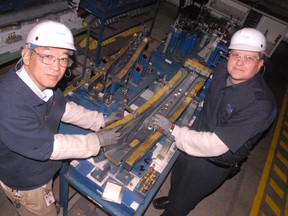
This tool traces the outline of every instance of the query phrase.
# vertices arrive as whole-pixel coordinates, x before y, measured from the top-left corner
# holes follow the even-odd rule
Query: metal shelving
[[[160,5],[161,0],[139,0],[133,1],[129,0],[123,1],[113,1],[113,4],[110,5],[95,1],[81,0],[78,7],[83,9],[95,17],[90,20],[88,24],[90,29],[89,33],[91,37],[92,37],[98,41],[94,60],[96,64],[100,63],[102,43],[103,41],[132,28],[140,25],[149,21],[152,21],[148,34],[150,34],[152,28],[155,20],[156,15]],[[134,11],[143,8],[149,9],[145,10],[144,13],[134,16],[125,15],[129,12]],[[112,22],[107,25],[107,21],[108,21],[114,18],[118,18],[120,17],[122,18],[117,22]],[[99,25],[97,28],[93,28],[93,24],[96,20]],[[147,8],[151,6],[151,9]],[[124,14],[124,17],[120,16]]]

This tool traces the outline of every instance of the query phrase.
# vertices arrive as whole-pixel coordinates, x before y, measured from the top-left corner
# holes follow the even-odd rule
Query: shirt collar
[[[29,76],[24,67],[21,67],[16,73],[30,89],[41,99],[46,102],[53,96],[53,90],[51,89],[46,89],[43,91],[40,90],[32,80]]]

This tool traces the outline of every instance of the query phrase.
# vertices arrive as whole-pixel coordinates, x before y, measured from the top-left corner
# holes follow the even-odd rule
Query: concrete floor
[[[279,111],[275,121],[266,135],[259,143],[252,152],[248,160],[243,166],[241,172],[224,183],[220,189],[200,202],[196,208],[188,216],[233,216],[262,215],[260,214],[250,214],[254,201],[261,202],[265,201],[265,193],[259,195],[257,192],[259,185],[266,183],[264,178],[267,166],[271,160],[270,154],[276,149],[271,147],[275,141],[275,135],[279,126],[277,123],[280,116],[279,122],[284,121],[284,132],[288,130],[288,110],[284,111],[286,120],[283,120],[283,117],[279,115],[282,105],[288,82],[288,74],[287,70],[288,66],[288,55],[287,53],[288,47],[287,43],[282,42],[271,58],[267,60],[266,65],[267,69],[264,77],[274,93],[276,97]],[[157,48],[159,44],[167,35],[169,31],[169,27],[174,21],[176,16],[177,10],[176,6],[164,1],[161,5],[151,36],[150,51]],[[0,189],[0,216],[12,216],[17,215],[13,207],[5,198]],[[272,209],[258,210],[264,215],[288,215],[287,211],[284,206],[280,206],[280,214],[278,209]],[[158,192],[155,197],[167,195],[170,185],[169,175]],[[154,216],[159,215],[163,212],[155,209],[150,205],[144,215],[147,216]],[[85,215],[84,210],[77,208],[73,208],[69,215]],[[96,208],[93,214],[103,216],[108,215]],[[286,200],[287,194],[287,185],[283,190],[283,199]],[[56,197],[58,193],[57,180],[54,189]],[[288,153],[283,151],[284,159],[288,157]],[[285,177],[288,173],[287,167],[283,172]],[[89,204],[89,209],[94,208],[93,204]],[[287,138],[284,137],[284,144],[288,142]],[[264,204],[261,204],[261,208],[265,208]],[[271,179],[269,174],[267,178]]]

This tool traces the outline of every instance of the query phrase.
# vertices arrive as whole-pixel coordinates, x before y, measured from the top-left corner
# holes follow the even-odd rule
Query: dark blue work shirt
[[[45,184],[54,177],[56,173],[61,167],[61,162],[49,160],[50,156],[53,151],[54,134],[57,133],[61,119],[65,110],[66,101],[62,92],[58,89],[54,91],[53,96],[46,102],[40,99],[19,77],[15,71],[10,71],[7,76],[0,84],[0,180],[5,184],[13,189],[24,190],[33,189]]]
[[[203,108],[200,114],[196,119],[191,128],[198,131],[205,131],[214,133],[226,144],[230,151],[228,153],[231,157],[244,146],[247,148],[240,157],[241,159],[245,158],[255,143],[254,138],[259,136],[262,133],[270,126],[276,115],[276,104],[274,96],[269,88],[260,74],[256,74],[253,78],[244,82],[235,85],[227,86],[227,81],[228,75],[226,63],[223,63],[217,67],[213,75],[212,82],[206,95]],[[247,143],[250,146],[245,146]]]

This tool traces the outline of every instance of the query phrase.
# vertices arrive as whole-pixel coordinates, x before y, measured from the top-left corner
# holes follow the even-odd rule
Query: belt
[[[212,164],[218,167],[219,167],[227,169],[235,166],[236,164],[237,166],[237,163],[233,165],[230,165],[217,162],[207,158],[206,160]]]

